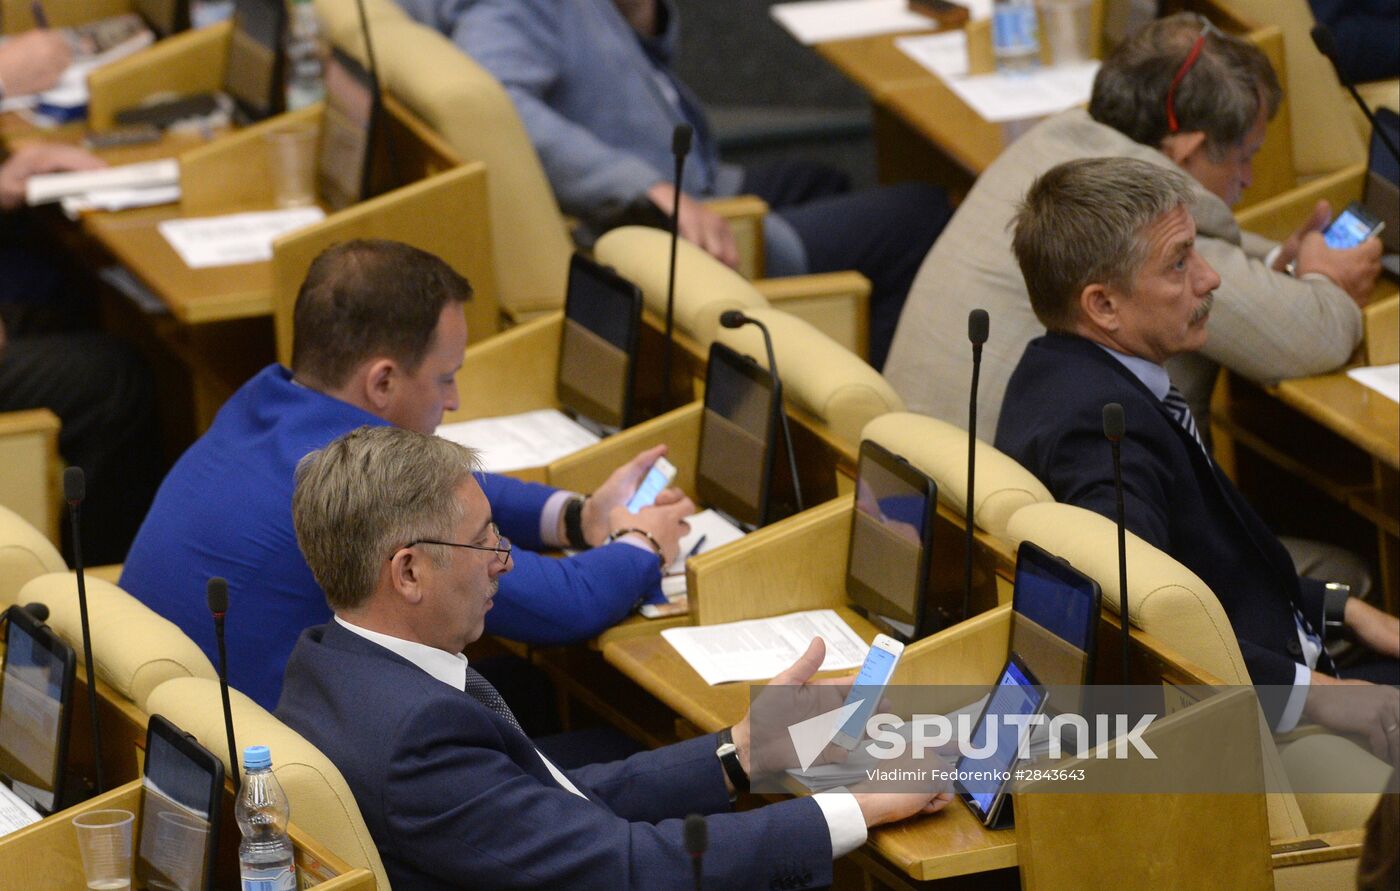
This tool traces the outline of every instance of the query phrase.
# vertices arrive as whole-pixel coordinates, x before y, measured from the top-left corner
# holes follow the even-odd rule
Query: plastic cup
[[[315,202],[316,147],[319,134],[314,128],[300,128],[276,130],[264,136],[269,152],[269,165],[276,205],[285,208],[309,206]]]
[[[120,809],[108,809],[85,812],[72,819],[77,836],[87,887],[93,891],[121,891],[131,886],[133,812]]]
[[[165,879],[164,883],[151,882],[153,887],[167,887],[185,890],[199,888],[204,874],[207,839],[210,829],[208,822],[197,816],[176,811],[164,811],[156,814],[154,854],[152,865],[158,869]]]
[[[1037,0],[1041,23],[1041,36],[1049,45],[1051,64],[1059,66],[1085,62],[1093,58],[1090,42],[1092,0]]]

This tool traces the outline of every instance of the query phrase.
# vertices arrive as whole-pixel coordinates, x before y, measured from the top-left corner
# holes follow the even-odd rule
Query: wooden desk
[[[1332,374],[1284,381],[1268,390],[1280,401],[1360,447],[1375,459],[1394,469],[1400,469],[1400,405],[1347,376],[1344,371]]]

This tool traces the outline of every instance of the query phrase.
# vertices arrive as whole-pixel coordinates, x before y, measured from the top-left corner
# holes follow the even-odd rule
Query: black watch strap
[[[570,499],[564,507],[564,521],[567,543],[570,548],[577,550],[586,550],[591,547],[585,537],[582,525],[582,513],[587,497],[580,494]]]
[[[749,777],[742,766],[737,753],[737,748],[734,743],[731,728],[726,728],[718,732],[716,755],[730,782],[737,793],[748,793],[750,785]]]
[[[1349,585],[1338,583],[1328,583],[1325,587],[1323,611],[1324,634],[1333,629],[1341,629],[1345,627],[1344,619],[1346,602],[1351,597],[1351,589]]]

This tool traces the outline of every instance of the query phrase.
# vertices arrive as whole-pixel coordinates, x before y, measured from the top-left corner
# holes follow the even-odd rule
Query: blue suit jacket
[[[690,813],[713,814],[730,808],[713,736],[706,736],[611,763],[568,772],[587,801],[557,784],[528,738],[465,693],[453,689],[397,655],[331,622],[303,633],[288,664],[278,716],[319,748],[346,776],[394,887],[424,891],[437,889],[560,888],[610,891],[690,888],[691,866],[682,841],[683,816]],[[706,887],[733,889],[806,888],[831,883],[831,839],[819,807],[809,799],[793,799],[742,813],[725,814],[709,819],[709,853],[705,858]]]
[[[352,405],[292,383],[288,369],[275,364],[265,368],[230,397],[207,432],[179,460],[163,482],[126,559],[120,582],[123,588],[177,625],[214,660],[216,647],[204,589],[209,576],[225,576],[231,589],[227,628],[230,683],[270,710],[277,703],[285,663],[302,629],[327,621],[332,614],[297,545],[290,510],[295,464],[309,452],[362,425],[382,425],[387,422]],[[640,599],[659,592],[660,570],[654,555],[629,545],[611,545],[558,561],[527,550],[540,548],[539,511],[554,489],[491,474],[479,474],[479,480],[502,532],[516,544],[514,571],[503,576],[485,630],[530,644],[551,645],[589,639],[626,616]]]
[[[1298,577],[1287,551],[1226,477],[1140,380],[1100,347],[1080,337],[1052,334],[1031,341],[1011,378],[1002,406],[995,445],[1039,477],[1058,501],[1077,505],[1117,519],[1110,446],[1103,436],[1102,407],[1116,401],[1124,407],[1127,432],[1121,447],[1126,526],[1135,534],[1183,563],[1212,588],[1230,620],[1254,684],[1292,685],[1301,655],[1293,614],[1295,603],[1313,628],[1322,628],[1323,583]]]

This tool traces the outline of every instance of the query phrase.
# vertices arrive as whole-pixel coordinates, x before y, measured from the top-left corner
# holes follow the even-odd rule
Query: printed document
[[[869,647],[833,609],[800,612],[769,618],[706,626],[692,626],[664,629],[661,634],[708,684],[770,679],[793,664],[815,637],[822,637],[826,644],[826,656],[820,670],[850,670],[861,666]]]
[[[542,466],[600,441],[597,435],[555,409],[544,409],[520,414],[445,424],[438,427],[435,435],[479,450],[483,469],[489,472],[500,473]]]
[[[324,220],[325,212],[315,206],[280,210],[233,214],[213,217],[165,220],[157,225],[160,232],[190,268],[207,268],[267,261],[272,258],[272,242],[280,236]]]
[[[1347,371],[1348,376],[1367,387],[1385,396],[1392,401],[1400,402],[1400,364],[1390,364],[1392,365],[1352,368]]]

